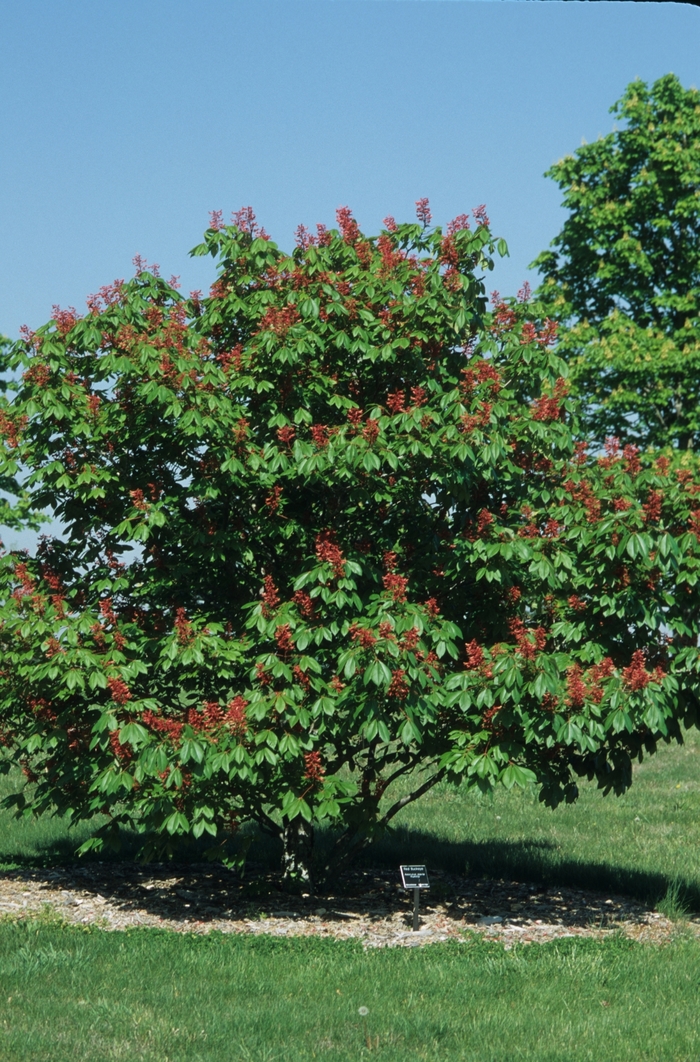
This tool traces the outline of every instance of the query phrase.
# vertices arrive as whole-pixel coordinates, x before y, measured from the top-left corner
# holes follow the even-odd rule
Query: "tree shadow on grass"
[[[469,877],[482,877],[613,893],[630,897],[653,906],[672,889],[676,891],[680,902],[690,911],[700,912],[700,881],[604,862],[595,862],[561,858],[557,844],[542,839],[449,841],[420,830],[399,827],[378,840],[363,852],[360,861],[363,865],[388,867],[408,863],[425,864],[428,868]]]
[[[561,858],[557,844],[543,839],[450,841],[421,830],[397,827],[372,843],[359,855],[350,869],[377,868],[397,872],[399,865],[409,863],[425,864],[430,872],[440,872],[465,878],[484,878],[612,893],[629,897],[651,906],[673,891],[679,904],[690,912],[700,912],[700,881],[606,862],[595,862]],[[31,845],[13,844],[13,837],[0,838],[0,865],[4,870],[35,869],[93,864],[135,864],[145,839],[134,831],[122,831],[120,850],[89,853],[78,860],[76,849],[87,835],[84,824],[80,831],[67,830],[58,837],[44,840],[36,839]],[[236,872],[236,877],[244,875],[251,893],[255,891],[257,877],[269,883],[278,873],[281,845],[249,825],[241,831],[241,837],[230,847],[229,854],[234,860],[244,846],[249,849],[249,862]],[[180,846],[173,855],[173,863],[183,867],[190,865],[201,867],[206,863],[207,841],[201,840]],[[320,870],[335,838],[332,830],[318,829],[314,863]],[[343,876],[333,882],[333,888],[342,891]]]

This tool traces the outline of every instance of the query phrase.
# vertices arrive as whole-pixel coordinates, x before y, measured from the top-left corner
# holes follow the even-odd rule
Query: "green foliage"
[[[607,435],[644,445],[696,447],[700,430],[700,181],[700,92],[694,88],[685,91],[674,75],[666,75],[650,86],[637,79],[610,110],[624,121],[624,127],[578,149],[546,171],[564,192],[563,205],[570,213],[550,251],[543,252],[533,263],[545,278],[539,293],[569,326],[562,330],[560,352],[569,360],[571,381],[585,404],[585,425],[601,440]]]
[[[0,525],[15,530],[27,529],[38,530],[41,525],[41,516],[32,510],[27,492],[22,490],[15,475],[0,475]],[[5,337],[0,334],[0,358],[5,358],[11,342]],[[7,380],[0,379],[0,394],[5,393],[7,386]],[[0,421],[0,431],[4,433],[7,428],[11,429],[11,425]]]
[[[10,553],[0,557],[0,721],[4,741],[34,785],[16,796],[17,810],[56,807],[78,819],[102,813],[110,819],[94,843],[110,841],[123,823],[146,833],[155,851],[186,835],[222,842],[251,818],[294,850],[307,851],[312,824],[326,821],[342,830],[332,862],[344,859],[444,776],[487,790],[538,783],[546,803],[575,799],[577,773],[619,792],[630,784],[631,758],[678,733],[679,718],[694,719],[697,702],[697,585],[700,539],[694,467],[640,458],[633,448],[593,462],[573,444],[564,364],[550,349],[556,332],[538,304],[506,300],[487,312],[480,272],[490,267],[495,243],[481,215],[473,232],[461,217],[447,231],[394,223],[375,240],[363,237],[348,210],[340,210],[339,228],[284,255],[244,210],[230,227],[212,227],[195,253],[216,256],[220,273],[208,298],[182,299],[174,288],[147,270],[92,299],[85,319],[67,310],[6,354],[2,474],[23,476],[34,507],[47,509],[68,528],[64,540],[45,538],[34,557]],[[388,786],[423,770],[412,792],[379,809]]]
[[[501,944],[478,940],[416,948],[362,949],[358,942],[300,938],[286,940],[262,936],[170,934],[148,929],[122,933],[27,922],[0,925],[2,1052],[6,1062],[101,1062],[108,1058],[158,1062],[173,1058],[181,1062],[305,1062],[314,1058],[337,1062],[376,1058],[395,1062],[407,1058],[421,1062],[497,1062],[508,1057],[530,1062],[641,1062],[685,1062],[697,1058],[700,1030],[697,1002],[700,948],[695,940],[680,940],[665,948],[613,938],[592,941],[578,938],[505,950]],[[360,1006],[369,1009],[365,1020],[358,1013]]]

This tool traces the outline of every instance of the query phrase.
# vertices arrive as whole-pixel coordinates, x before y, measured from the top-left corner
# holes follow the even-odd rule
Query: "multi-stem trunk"
[[[289,891],[313,891],[312,860],[314,833],[313,826],[300,816],[284,825],[281,836],[283,845],[282,863],[283,875],[283,886]]]

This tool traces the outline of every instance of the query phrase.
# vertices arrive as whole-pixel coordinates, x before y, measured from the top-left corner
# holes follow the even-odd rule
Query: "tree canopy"
[[[624,123],[622,127],[565,157],[546,172],[563,191],[563,205],[570,213],[549,249],[532,263],[544,277],[539,293],[566,326],[561,330],[559,351],[569,364],[571,382],[584,407],[583,426],[601,440],[608,435],[645,446],[697,447],[700,429],[700,92],[696,88],[686,90],[671,73],[649,86],[639,79],[631,83],[611,110]]]
[[[620,793],[629,785],[632,760],[695,719],[698,692],[697,577],[700,554],[700,481],[684,457],[656,459],[615,443],[597,460],[575,441],[565,364],[553,350],[557,327],[527,292],[487,305],[483,275],[504,243],[493,239],[484,208],[433,229],[427,201],[418,202],[418,222],[398,225],[389,217],[379,237],[367,238],[345,207],[334,230],[298,231],[296,250],[287,255],[266,237],[247,208],[226,227],[217,214],[195,254],[213,254],[219,273],[208,297],[185,297],[142,263],[133,279],[101,290],[83,318],[67,309],[3,354],[7,392],[0,398],[1,474],[18,478],[34,505],[63,521],[65,535],[44,538],[34,555],[13,551],[0,556],[0,726],[9,764],[21,761],[28,785],[12,799],[18,810],[55,808],[76,818],[108,817],[89,845],[113,841],[123,823],[136,827],[154,852],[186,836],[210,835],[214,855],[246,820],[283,840],[286,878],[307,881],[314,824],[333,826],[337,840],[328,866],[337,866],[442,777],[481,788],[537,783],[547,803],[576,799],[576,777],[585,775]]]

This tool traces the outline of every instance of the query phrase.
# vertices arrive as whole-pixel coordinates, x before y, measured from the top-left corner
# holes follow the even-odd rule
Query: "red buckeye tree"
[[[419,223],[398,225],[389,217],[377,238],[365,237],[348,209],[338,211],[338,229],[298,230],[296,250],[283,254],[244,209],[225,227],[217,214],[196,253],[215,256],[219,273],[209,295],[183,298],[151,268],[100,292],[84,317],[65,310],[5,354],[7,393],[1,404],[2,474],[27,489],[33,505],[63,521],[64,535],[44,538],[34,555],[6,551],[0,559],[0,723],[7,767],[21,762],[28,784],[12,799],[18,809],[55,809],[76,819],[108,816],[87,847],[111,842],[126,823],[141,831],[151,851],[209,833],[215,852],[245,820],[282,840],[285,879],[308,882],[314,826],[323,822],[336,831],[328,868],[345,862],[401,809],[444,778],[481,787],[537,784],[546,803],[575,799],[577,775],[620,793],[630,784],[632,760],[695,719],[698,683],[697,631],[700,485],[689,457],[655,459],[612,443],[600,459],[573,445],[565,369],[554,351],[556,329],[525,292],[487,307],[482,274],[498,249],[483,208],[432,229],[427,200],[418,202]]]

